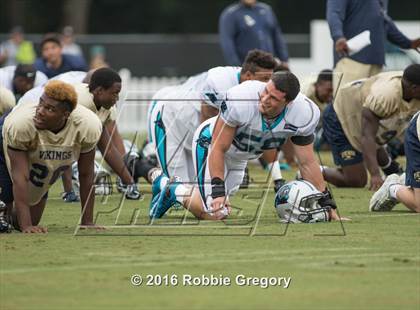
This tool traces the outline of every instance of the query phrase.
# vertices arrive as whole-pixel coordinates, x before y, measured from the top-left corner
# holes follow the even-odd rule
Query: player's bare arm
[[[381,177],[380,170],[377,159],[376,150],[376,144],[375,139],[379,126],[379,118],[370,110],[366,108],[362,108],[362,135],[361,139],[362,143],[362,151],[364,159],[366,163],[367,168],[371,176],[370,186],[370,190],[376,190],[382,185],[383,181]]]
[[[102,132],[101,137],[98,143],[98,147],[105,159],[105,160],[116,174],[121,178],[124,184],[130,184],[134,183],[133,179],[127,169],[123,161],[122,157],[111,141],[110,135],[106,127],[104,127]]]
[[[212,137],[212,145],[211,152],[209,156],[209,169],[212,181],[212,189],[220,190],[220,193],[215,193],[217,194],[213,198],[212,206],[215,211],[220,208],[223,204],[228,203],[224,201],[226,200],[224,190],[224,156],[227,151],[231,145],[235,134],[236,128],[229,126],[219,117],[216,122]]]
[[[123,140],[118,130],[117,124],[114,120],[110,120],[104,125],[111,137],[112,144],[113,144],[118,151],[123,157],[125,154],[125,150]]]
[[[94,206],[95,192],[93,188],[94,182],[94,167],[95,149],[94,149],[86,153],[81,153],[78,162],[79,171],[80,193],[82,213],[81,225],[89,226],[94,224],[93,221],[93,214]]]
[[[32,223],[31,212],[30,207],[28,203],[29,199],[28,187],[29,179],[29,164],[27,154],[26,152],[12,149],[9,147],[7,151],[11,162],[11,176],[13,183],[13,187],[14,201],[17,214],[17,218],[19,226],[22,232],[27,233],[43,233],[48,231],[45,227],[37,226]]]
[[[319,168],[319,164],[315,157],[313,150],[313,143],[306,145],[299,145],[293,144],[295,153],[298,161],[299,168],[302,174],[302,178],[308,181],[314,185],[318,190],[322,192],[326,190],[325,182],[322,175],[321,171]]]

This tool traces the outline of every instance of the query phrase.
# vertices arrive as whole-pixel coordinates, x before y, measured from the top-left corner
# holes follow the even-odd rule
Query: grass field
[[[64,204],[58,196],[62,185],[56,185],[50,193],[50,199],[41,224],[49,228],[48,235],[24,235],[17,233],[0,236],[0,309],[264,309],[420,309],[420,216],[409,212],[400,205],[391,213],[367,213],[370,194],[366,189],[332,189],[342,214],[351,218],[352,222],[290,225],[280,224],[273,208],[274,196],[270,188],[267,196],[261,186],[240,192],[232,201],[236,208],[232,217],[224,223],[199,223],[189,216],[185,217],[182,210],[171,212],[166,218],[149,225],[147,213],[150,194],[141,202],[126,201],[119,209],[120,197],[115,194],[106,202],[97,197],[97,223],[110,227],[104,232],[75,230],[80,209],[78,204]],[[235,283],[235,277],[240,274],[251,277],[291,277],[290,287],[276,286],[265,288],[258,286],[240,286]],[[229,277],[233,283],[229,286],[207,287],[182,286],[183,275]],[[177,275],[178,285],[146,286],[147,275]],[[144,280],[141,286],[133,286],[129,280],[133,274],[141,275]],[[263,171],[255,167],[251,169],[252,178],[264,181]],[[288,179],[292,179],[294,172],[284,173]],[[142,190],[150,192],[150,187],[143,185]],[[325,155],[325,162],[330,162],[329,156]]]

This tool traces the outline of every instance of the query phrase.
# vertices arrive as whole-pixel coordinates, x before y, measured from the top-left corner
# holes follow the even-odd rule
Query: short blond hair
[[[51,80],[45,87],[44,92],[48,97],[57,101],[69,103],[72,111],[76,108],[77,102],[77,94],[73,86],[67,83],[57,80]]]

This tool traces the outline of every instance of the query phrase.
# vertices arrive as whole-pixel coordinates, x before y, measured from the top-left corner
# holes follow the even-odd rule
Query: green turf
[[[410,213],[400,205],[391,213],[373,214],[367,212],[370,193],[364,189],[332,189],[342,214],[352,218],[351,222],[344,223],[344,228],[338,223],[287,225],[279,223],[274,211],[272,189],[266,196],[262,186],[239,193],[232,201],[236,208],[233,217],[224,223],[199,223],[189,216],[185,217],[183,211],[174,211],[151,227],[148,223],[147,212],[150,195],[141,202],[124,202],[123,207],[118,209],[120,196],[114,195],[106,203],[97,198],[96,211],[102,211],[97,220],[100,225],[115,226],[103,232],[79,231],[74,235],[79,213],[79,204],[64,204],[59,198],[60,185],[56,185],[52,191],[42,222],[49,230],[48,235],[24,235],[16,233],[0,236],[0,309],[236,309],[419,309],[420,305],[420,229],[420,216]],[[266,288],[231,285],[218,287],[193,287],[181,285],[184,274],[230,277],[233,283],[237,275],[260,277],[292,277],[289,288],[275,287]],[[130,281],[131,274],[148,275],[177,275],[179,282],[178,286],[131,286]],[[264,180],[261,169],[252,168],[251,173],[255,180]],[[292,178],[293,173],[285,173],[288,178]],[[150,191],[149,186],[141,186],[146,191]]]

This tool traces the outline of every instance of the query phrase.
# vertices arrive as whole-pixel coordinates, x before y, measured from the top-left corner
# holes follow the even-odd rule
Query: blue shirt
[[[87,66],[83,58],[77,56],[62,54],[62,63],[60,67],[56,69],[47,66],[46,62],[43,58],[39,58],[35,61],[34,66],[37,70],[43,72],[49,79],[57,75],[71,71],[87,71]]]
[[[386,12],[387,1],[383,0],[327,0],[327,18],[332,38],[334,43],[341,37],[348,39],[366,30],[370,30],[370,34],[371,44],[355,54],[348,57],[358,62],[369,64],[383,65],[385,62],[385,40],[387,39],[392,43],[402,48],[407,49],[411,47],[411,41],[403,34],[398,29]],[[340,59],[334,48],[334,64]]]
[[[257,2],[254,6],[250,7],[240,3],[234,4],[226,8],[222,13],[219,20],[219,31],[221,47],[227,64],[233,66],[241,66],[248,52],[253,49],[260,49],[271,53],[282,61],[287,62],[288,58],[287,47],[276,17],[270,6],[261,2]]]

